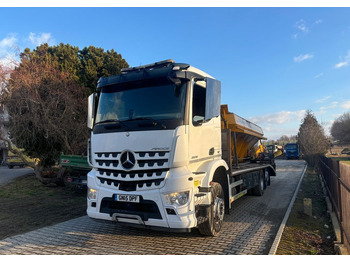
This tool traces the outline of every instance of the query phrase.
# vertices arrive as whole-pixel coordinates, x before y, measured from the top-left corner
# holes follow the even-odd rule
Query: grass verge
[[[330,217],[328,212],[324,194],[321,185],[319,176],[309,168],[305,174],[299,191],[289,217],[276,253],[278,255],[296,255],[319,254],[326,254],[330,255],[335,253],[333,241],[335,241],[335,237]],[[312,217],[304,213],[304,198],[310,198],[312,202]]]
[[[48,226],[74,218],[85,215],[86,213],[86,190],[79,189],[72,186],[61,187],[53,186],[44,186],[33,174],[21,177],[6,185],[0,188],[0,239],[23,233],[43,227]]]

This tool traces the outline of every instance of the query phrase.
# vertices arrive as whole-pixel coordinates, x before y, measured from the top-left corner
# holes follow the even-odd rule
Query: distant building
[[[9,139],[8,132],[9,116],[5,106],[0,104],[0,128],[2,136]],[[7,143],[1,140],[0,141],[0,165],[3,165],[7,160],[8,152],[8,148]]]

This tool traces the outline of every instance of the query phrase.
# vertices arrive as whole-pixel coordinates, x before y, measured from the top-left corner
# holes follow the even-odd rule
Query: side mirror
[[[205,116],[205,121],[209,121],[211,119],[220,115],[221,95],[221,82],[217,80],[210,78],[206,78],[206,95]]]
[[[95,93],[94,93],[90,95],[88,99],[88,112],[87,123],[87,127],[90,129],[92,129],[93,125],[94,118],[93,116],[95,109],[94,111],[95,107],[95,98],[94,100],[95,96]]]

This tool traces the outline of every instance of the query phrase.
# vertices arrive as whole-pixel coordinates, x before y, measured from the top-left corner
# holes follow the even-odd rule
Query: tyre
[[[8,168],[11,169],[14,167],[12,165],[8,165]]]
[[[205,221],[198,225],[198,229],[202,235],[213,236],[217,236],[221,229],[223,224],[223,220],[225,212],[225,208],[224,193],[220,184],[215,182],[212,184],[211,191],[212,199],[211,201],[212,203],[209,209],[209,211],[207,215],[207,219]]]
[[[265,186],[266,189],[267,187],[268,186],[269,186],[271,182],[270,177],[270,173],[268,169],[265,169],[264,172]]]
[[[265,182],[264,173],[262,170],[259,174],[259,184],[253,188],[252,189],[252,194],[256,196],[262,196],[264,194]]]

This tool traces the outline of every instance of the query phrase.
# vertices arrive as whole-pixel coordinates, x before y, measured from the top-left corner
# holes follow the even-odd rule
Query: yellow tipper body
[[[236,136],[237,155],[239,162],[243,161],[248,157],[248,153],[257,142],[261,139],[267,139],[263,135],[263,130],[257,125],[235,114],[228,111],[228,105],[221,105],[221,129],[230,129],[232,136]],[[231,144],[232,156],[234,156],[234,138],[231,138]],[[255,156],[255,152],[253,152]]]

